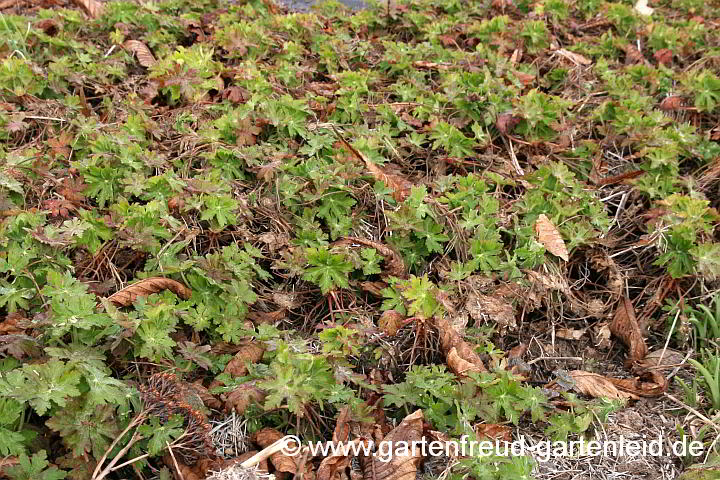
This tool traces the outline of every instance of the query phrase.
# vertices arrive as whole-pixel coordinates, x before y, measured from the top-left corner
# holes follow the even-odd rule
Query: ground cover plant
[[[266,0],[65,1],[0,0],[0,365],[0,476],[12,479],[246,479],[273,473],[277,478],[432,479],[718,478],[720,425],[720,216],[720,11],[710,2],[683,0],[644,2],[585,0],[392,0],[353,12],[333,1],[296,13]],[[701,456],[680,452],[652,457],[574,455],[570,457],[395,454],[388,463],[371,456],[272,455],[250,469],[236,464],[288,434],[306,441],[458,440],[463,437],[504,441],[661,439],[665,447],[683,440],[701,444]]]

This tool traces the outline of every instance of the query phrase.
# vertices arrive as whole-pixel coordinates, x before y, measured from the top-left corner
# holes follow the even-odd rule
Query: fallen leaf
[[[350,456],[343,453],[344,451],[351,452],[355,449],[361,450],[360,444],[367,446],[370,440],[364,439],[355,439],[351,441],[342,443],[344,448],[332,451],[330,455],[323,459],[317,470],[316,476],[316,480],[338,480],[345,477],[341,474],[350,464],[351,460]]]
[[[468,297],[465,307],[472,318],[477,321],[490,321],[502,327],[506,327],[515,328],[517,325],[515,317],[514,307],[501,297],[477,294],[473,292]]]
[[[426,61],[414,61],[413,66],[417,68],[428,69],[447,70],[451,68],[451,65],[445,63],[441,63]]]
[[[664,111],[674,111],[681,110],[685,108],[685,104],[684,99],[680,96],[674,95],[663,98],[659,105],[659,108]]]
[[[620,338],[629,350],[629,355],[628,359],[630,363],[634,363],[645,358],[648,352],[644,337],[637,320],[635,314],[631,301],[625,296],[621,301],[609,326],[612,334]]]
[[[152,67],[156,62],[156,60],[152,53],[149,49],[143,42],[136,40],[127,40],[123,43],[123,47],[130,52],[135,55],[140,65],[146,68]]]
[[[624,46],[624,49],[626,54],[625,63],[626,65],[637,64],[644,64],[646,61],[642,53],[638,48],[631,43],[629,43]]]
[[[597,398],[604,397],[612,399],[637,399],[637,396],[625,391],[618,389],[611,379],[598,374],[579,370],[568,372],[575,383],[574,389],[580,393]]]
[[[464,372],[469,370],[467,363],[471,364],[473,370],[481,372],[487,371],[480,357],[475,351],[446,319],[442,318],[433,317],[433,323],[439,334],[440,338],[441,348],[446,356],[446,361],[452,360],[453,364],[448,363],[449,368],[459,368],[456,374],[460,375]],[[465,361],[460,363],[458,359]]]
[[[513,75],[524,85],[522,86],[529,86],[533,84],[535,80],[535,75],[530,74],[523,72],[517,71],[513,71]]]
[[[221,401],[216,397],[209,392],[209,390],[202,385],[202,378],[196,381],[188,384],[188,388],[192,389],[202,401],[203,405],[209,408],[213,409],[218,410],[222,409],[223,405]]]
[[[58,31],[61,25],[54,19],[49,18],[38,21],[33,24],[34,27],[41,30],[46,34],[50,36],[54,36]]]
[[[378,325],[383,332],[390,336],[395,336],[400,328],[403,326],[407,317],[399,312],[392,310],[388,310],[383,313],[378,321]]]
[[[504,135],[509,135],[512,131],[515,126],[522,121],[522,118],[514,115],[510,113],[503,113],[497,115],[495,125],[499,132]]]
[[[289,473],[293,475],[297,473],[297,467],[293,458],[280,452],[273,453],[269,459],[276,471]],[[261,447],[266,448],[284,437],[284,435],[275,429],[269,428],[265,428],[252,435],[252,441]],[[296,447],[289,443],[288,447],[294,448]]]
[[[104,5],[100,2],[96,0],[74,0],[74,3],[82,7],[91,18],[98,18],[103,14],[104,10]]]
[[[558,54],[569,60],[575,64],[580,65],[587,66],[592,64],[592,61],[581,55],[577,53],[564,49],[557,49],[554,53]]]
[[[648,6],[648,0],[638,0],[635,4],[634,6],[634,10],[640,14],[646,16],[650,16],[654,11],[654,9]]]
[[[387,434],[378,446],[378,452],[370,457],[361,457],[361,462],[363,469],[363,479],[368,480],[415,480],[417,473],[417,467],[422,458],[420,448],[412,448],[413,442],[418,442],[422,439],[424,418],[422,410],[418,410],[405,417],[400,424]]]
[[[162,277],[151,277],[128,286],[111,295],[107,300],[117,307],[125,307],[133,304],[137,298],[146,296],[166,290],[171,290],[179,297],[186,300],[190,298],[192,291],[182,284],[174,280]]]
[[[510,427],[506,425],[496,424],[488,424],[480,423],[473,426],[478,441],[489,440],[496,440],[502,442],[512,442],[512,431]]]
[[[287,317],[287,310],[283,308],[275,311],[268,312],[254,311],[247,314],[247,319],[253,322],[253,324],[258,325],[262,324],[273,325]]]
[[[226,410],[233,410],[241,416],[252,403],[263,404],[267,396],[266,392],[255,385],[256,381],[252,381],[241,384],[223,397],[225,404]]]
[[[643,370],[655,370],[660,371],[672,369],[681,366],[685,359],[685,354],[669,348],[667,349],[660,349],[650,352],[641,360],[636,363],[638,367]]]
[[[670,66],[672,62],[673,56],[673,52],[669,49],[665,48],[659,50],[654,53],[653,58],[660,64],[666,66]]]
[[[544,245],[547,251],[567,262],[569,259],[569,254],[565,243],[557,229],[545,214],[540,214],[537,219],[535,225],[535,230],[539,242]]]
[[[480,373],[486,370],[482,367],[472,363],[460,357],[455,347],[452,347],[447,355],[446,362],[451,371],[460,377],[466,377],[469,373],[474,372]]]
[[[596,341],[595,346],[601,348],[608,349],[611,345],[610,339],[611,335],[611,331],[608,324],[597,325],[595,332],[595,339]]]
[[[556,330],[556,337],[563,339],[570,340],[580,340],[584,335],[587,329],[575,329],[561,328]]]
[[[657,397],[662,395],[667,389],[667,379],[660,373],[652,371],[648,371],[643,373],[638,377],[623,379],[610,379],[617,388],[629,394],[645,397]]]
[[[241,346],[233,358],[229,361],[224,370],[224,373],[230,373],[232,376],[239,377],[246,375],[248,371],[246,365],[249,363],[256,363],[261,360],[265,351],[265,347],[263,344],[253,340],[247,340]]]

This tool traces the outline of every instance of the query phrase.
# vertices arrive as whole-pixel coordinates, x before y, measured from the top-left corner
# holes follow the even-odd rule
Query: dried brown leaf
[[[671,95],[664,98],[659,104],[659,108],[664,111],[674,111],[681,110],[685,108],[685,104],[684,99],[680,96],[675,95]]]
[[[666,66],[670,66],[672,62],[673,56],[673,52],[669,49],[665,48],[657,51],[653,54],[653,58],[660,64]]]
[[[639,377],[624,379],[610,379],[613,384],[620,390],[629,394],[644,397],[657,397],[662,395],[667,389],[667,379],[660,373],[653,371],[643,372]]]
[[[433,317],[434,325],[440,336],[441,347],[446,356],[446,362],[452,357],[453,365],[447,364],[451,368],[456,367],[462,369],[456,373],[468,371],[467,364],[457,361],[457,357],[472,365],[474,370],[482,372],[487,371],[480,357],[474,350],[462,337],[450,323],[446,319]]]
[[[287,317],[287,309],[282,309],[270,312],[266,312],[256,311],[248,313],[247,317],[252,323],[256,325],[263,324],[273,325]]]
[[[634,310],[631,302],[626,296],[620,302],[613,319],[609,326],[612,334],[620,338],[629,350],[629,355],[628,360],[632,363],[642,360],[648,354],[648,349],[641,329],[636,318]]]
[[[464,377],[473,372],[481,373],[481,372],[485,371],[483,367],[472,363],[460,357],[455,346],[447,354],[446,362],[451,371],[460,377]]]
[[[643,370],[652,370],[661,371],[675,368],[682,365],[685,359],[685,354],[669,348],[667,349],[661,349],[650,352],[641,360],[637,362],[637,367]]]
[[[569,254],[565,243],[556,227],[554,225],[545,214],[540,214],[537,219],[535,225],[535,230],[539,242],[544,245],[547,251],[565,261],[569,261]]]
[[[563,339],[570,340],[580,340],[584,335],[587,329],[576,329],[560,328],[556,330],[556,337]]]
[[[560,55],[577,65],[581,65],[586,66],[592,64],[592,61],[581,55],[577,53],[564,49],[559,49],[554,52]]]
[[[224,370],[224,373],[229,373],[233,376],[242,376],[246,375],[248,371],[246,365],[249,363],[256,363],[261,360],[265,351],[265,346],[261,343],[251,340],[247,340],[241,346],[233,358],[229,361]]]
[[[637,395],[618,389],[610,378],[595,373],[578,370],[568,372],[575,382],[574,389],[580,393],[596,398],[603,397],[614,399],[638,399]]]
[[[227,410],[233,410],[241,416],[252,403],[262,404],[265,400],[267,393],[255,385],[255,382],[248,382],[240,385],[229,393],[224,396],[225,406]]]
[[[216,410],[220,410],[223,406],[222,402],[218,398],[211,394],[207,388],[202,385],[202,378],[192,383],[188,384],[188,388],[192,389],[202,401],[203,405],[209,408]]]
[[[92,18],[98,18],[103,14],[104,10],[104,5],[100,2],[96,0],[74,0],[74,4],[75,3],[84,9],[87,14]]]
[[[412,446],[414,442],[418,442],[422,439],[424,418],[422,410],[417,410],[404,418],[400,424],[386,435],[382,442],[378,446],[378,453],[371,457],[362,457],[363,474],[364,480],[415,480],[417,472],[417,467],[422,458],[420,448],[403,448],[403,446]],[[388,454],[392,455],[388,462]]]
[[[522,121],[522,118],[514,115],[510,113],[503,113],[498,115],[495,124],[496,127],[500,133],[506,136],[510,134],[515,126]]]
[[[111,295],[107,300],[117,307],[123,307],[132,305],[137,298],[146,296],[166,290],[171,290],[179,297],[186,300],[190,298],[192,291],[182,284],[172,279],[161,277],[151,277],[128,286]]]
[[[149,68],[155,64],[156,60],[152,53],[149,49],[143,42],[136,40],[127,40],[123,43],[123,47],[130,52],[135,55],[140,65],[146,68]]]
[[[503,442],[508,442],[512,441],[512,431],[510,427],[506,425],[496,424],[485,424],[482,423],[474,425],[477,440],[481,441],[486,440],[497,440]]]
[[[378,325],[383,332],[390,336],[395,336],[400,328],[403,326],[407,317],[401,313],[394,310],[388,310],[383,313],[378,321]]]
[[[502,327],[507,327],[514,328],[517,326],[515,316],[514,307],[501,297],[497,296],[482,295],[475,293],[471,293],[468,297],[465,307],[472,318],[477,321],[490,321],[495,323]]]
[[[522,86],[529,86],[533,84],[535,80],[535,75],[534,75],[519,71],[513,71],[514,76],[524,85]]]
[[[343,442],[343,446],[348,447],[345,449],[338,449],[334,451],[328,456],[324,458],[318,468],[316,475],[316,480],[338,480],[345,478],[342,474],[345,469],[350,465],[351,457],[343,454],[343,450],[352,452],[354,448],[363,448],[353,446],[361,444],[368,446],[370,440],[362,439],[356,439],[348,442]]]
[[[630,43],[629,43],[624,46],[624,49],[626,54],[625,63],[626,65],[633,64],[644,64],[646,61],[642,53],[637,47]]]
[[[284,435],[275,429],[269,428],[265,428],[255,433],[252,437],[252,441],[261,447],[266,448],[284,437]],[[278,472],[287,472],[293,474],[293,475],[297,473],[297,467],[293,458],[289,456],[285,455],[281,452],[276,452],[270,456],[270,461]],[[289,444],[290,449],[300,446],[295,446]]]

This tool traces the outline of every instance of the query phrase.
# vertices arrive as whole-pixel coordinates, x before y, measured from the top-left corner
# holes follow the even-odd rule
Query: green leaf
[[[327,249],[311,248],[306,249],[307,259],[310,266],[306,268],[303,279],[314,283],[320,287],[324,296],[334,288],[349,288],[348,273],[352,271],[353,267],[351,263],[345,260],[343,255],[330,253]]]
[[[87,453],[91,453],[94,458],[99,459],[119,431],[116,421],[116,407],[108,405],[97,406],[90,402],[86,404],[77,398],[65,408],[58,411],[45,423],[49,428],[59,433],[65,446],[71,450],[73,457],[85,457]]]
[[[162,423],[158,417],[153,417],[149,420],[149,424],[145,424],[138,427],[137,431],[146,438],[149,438],[147,446],[148,453],[152,456],[158,455],[167,449],[167,445],[172,443],[183,434],[184,430],[183,426],[184,418],[179,415],[173,415],[167,422]]]
[[[6,468],[7,474],[11,480],[61,480],[66,477],[67,472],[60,470],[56,466],[49,467],[49,463],[47,460],[47,455],[45,450],[40,450],[31,457],[23,454],[18,457],[18,465]]]

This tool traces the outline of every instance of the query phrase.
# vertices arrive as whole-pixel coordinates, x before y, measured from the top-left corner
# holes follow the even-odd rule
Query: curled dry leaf
[[[659,63],[665,66],[669,66],[672,62],[673,56],[673,52],[669,49],[665,48],[657,51],[653,54],[653,58]]]
[[[383,313],[378,321],[378,325],[383,332],[390,336],[395,336],[398,330],[403,326],[405,321],[407,317],[399,312],[392,310],[388,310]]]
[[[535,225],[535,230],[539,242],[545,247],[547,251],[565,261],[569,261],[569,254],[565,243],[556,227],[554,225],[545,214],[540,214],[537,219]]]
[[[252,323],[256,325],[263,324],[273,325],[287,317],[287,310],[283,308],[279,310],[268,312],[256,311],[248,313],[247,317]]]
[[[584,335],[587,329],[573,329],[561,328],[555,331],[556,337],[568,340],[580,340]]]
[[[452,347],[448,353],[446,359],[448,366],[452,372],[461,377],[467,376],[469,373],[474,372],[480,373],[486,370],[482,367],[472,363],[460,357],[455,347]]]
[[[434,325],[440,336],[441,347],[446,356],[446,360],[450,368],[461,368],[460,372],[452,370],[459,375],[469,370],[466,364],[458,361],[460,359],[473,365],[473,371],[477,371],[482,372],[487,370],[479,356],[474,350],[462,337],[450,323],[445,319],[433,317]],[[452,365],[448,360],[452,358]]]
[[[490,321],[495,323],[502,327],[507,327],[514,328],[517,326],[515,316],[514,307],[500,296],[491,296],[478,294],[473,292],[468,297],[465,307],[472,318],[477,321]]]
[[[385,258],[385,275],[390,276],[394,276],[400,278],[407,278],[407,274],[405,265],[402,256],[392,248],[382,243],[357,237],[346,237],[333,243],[333,245],[343,245],[352,246],[353,244],[360,245],[367,248],[373,248]]]
[[[316,480],[338,480],[344,477],[341,473],[350,465],[351,457],[343,454],[343,449],[338,449],[333,451],[330,455],[323,459],[317,470],[316,476]],[[356,439],[342,444],[347,447],[347,451],[351,452],[355,449],[361,450],[360,444],[367,446],[370,440],[364,439]]]
[[[614,399],[636,399],[639,397],[629,392],[620,390],[613,382],[610,378],[595,373],[578,370],[568,372],[575,383],[574,388],[580,393],[596,398],[603,397]]]
[[[661,349],[648,353],[642,360],[638,361],[637,366],[643,370],[656,370],[661,371],[675,368],[682,365],[685,360],[685,355],[675,350],[667,348],[669,349]]]
[[[516,125],[522,121],[522,118],[514,115],[510,113],[503,113],[498,115],[495,124],[496,127],[500,133],[506,136],[510,134]]]
[[[267,396],[266,392],[255,385],[256,382],[252,381],[240,385],[224,396],[225,406],[227,410],[233,410],[241,416],[251,404],[255,403],[262,404],[265,400]]]
[[[642,53],[637,47],[630,43],[629,43],[624,46],[624,49],[626,54],[625,63],[626,65],[635,64],[642,64],[646,63],[645,58]]]
[[[662,395],[667,389],[667,379],[660,373],[653,371],[648,371],[643,373],[638,377],[623,379],[610,379],[618,389],[637,396],[646,397],[657,397]]]
[[[135,55],[140,65],[146,68],[149,68],[155,64],[156,60],[152,53],[149,49],[143,42],[136,40],[127,40],[123,43],[123,47],[130,52]]]
[[[246,375],[248,371],[246,365],[249,363],[256,363],[261,360],[265,351],[265,346],[258,342],[251,340],[247,340],[241,346],[233,358],[229,361],[224,370],[224,373],[229,373],[233,376],[242,376]]]
[[[474,430],[476,434],[477,440],[497,440],[503,442],[508,442],[512,441],[512,431],[510,427],[506,425],[496,424],[483,424],[481,423],[474,426]]]
[[[612,334],[620,338],[629,350],[628,362],[634,363],[643,359],[647,355],[648,351],[643,334],[636,318],[634,310],[631,301],[625,296],[620,302],[610,326]]]
[[[111,295],[107,300],[117,307],[123,307],[132,305],[137,298],[160,292],[167,289],[172,291],[179,297],[183,299],[189,299],[192,293],[191,290],[182,284],[174,280],[162,277],[151,277],[128,286]]]
[[[202,378],[196,381],[188,384],[188,388],[194,391],[200,399],[205,407],[212,408],[210,409],[218,410],[222,409],[223,404],[218,398],[211,394],[207,388],[202,385]]]
[[[265,428],[255,433],[252,437],[252,441],[261,447],[266,448],[284,437],[284,435],[275,429],[269,428]],[[293,458],[289,456],[285,455],[281,452],[275,452],[270,457],[270,461],[277,471],[290,473],[294,475],[297,471],[297,467]],[[291,444],[289,446],[291,448],[299,447]]]
[[[592,61],[581,55],[577,53],[569,51],[565,49],[559,49],[554,52],[560,55],[577,65],[581,65],[586,66],[591,65]]]
[[[74,3],[82,7],[91,18],[98,18],[103,14],[104,10],[104,5],[100,2],[96,0],[74,0]]]
[[[411,448],[414,442],[420,441],[422,437],[424,419],[422,410],[417,410],[404,418],[400,424],[386,435],[382,442],[378,446],[378,453],[370,457],[362,457],[361,462],[363,469],[363,480],[415,480],[417,472],[418,463],[422,460],[420,448]],[[387,453],[392,453],[389,462],[387,457]],[[402,448],[407,445],[410,448]]]
[[[685,103],[682,97],[675,95],[664,97],[664,99],[659,103],[659,108],[664,111],[674,111],[681,110],[685,107]]]

